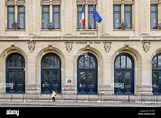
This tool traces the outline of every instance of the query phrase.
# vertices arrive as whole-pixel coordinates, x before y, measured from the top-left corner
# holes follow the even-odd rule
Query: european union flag
[[[93,19],[98,22],[100,23],[102,20],[102,18],[96,10],[94,6],[93,11]]]

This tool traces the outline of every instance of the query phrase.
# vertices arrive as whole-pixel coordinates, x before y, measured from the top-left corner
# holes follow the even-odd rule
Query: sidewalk
[[[53,106],[57,106],[64,107],[64,106],[69,107],[161,107],[161,103],[132,103],[124,102],[126,103],[120,102],[103,102],[99,101],[95,102],[89,102],[85,101],[83,102],[79,102],[63,101],[55,101],[57,102],[49,101],[17,101],[10,100],[6,101],[0,101],[0,107],[4,106],[8,106],[8,105],[12,106],[16,105],[17,106],[51,106],[49,107]]]

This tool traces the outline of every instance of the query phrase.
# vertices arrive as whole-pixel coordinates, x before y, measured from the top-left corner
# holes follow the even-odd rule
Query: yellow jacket
[[[52,97],[56,97],[56,92],[54,91],[52,91]]]

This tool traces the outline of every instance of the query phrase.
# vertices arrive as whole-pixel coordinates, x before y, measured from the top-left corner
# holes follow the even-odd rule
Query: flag
[[[82,24],[85,28],[85,15],[84,6],[82,6]]]
[[[94,6],[93,11],[93,19],[98,22],[100,23],[102,20],[102,18],[96,10]]]

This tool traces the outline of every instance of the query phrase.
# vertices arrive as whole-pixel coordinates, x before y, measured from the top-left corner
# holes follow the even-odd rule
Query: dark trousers
[[[55,103],[55,97],[52,97],[52,99]]]

